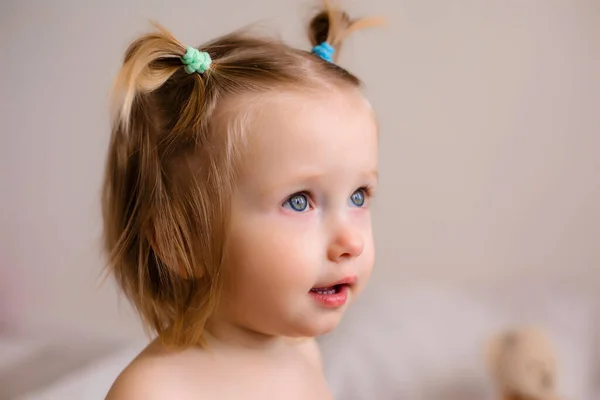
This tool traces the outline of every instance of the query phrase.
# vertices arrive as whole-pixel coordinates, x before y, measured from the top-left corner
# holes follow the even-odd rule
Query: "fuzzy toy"
[[[541,330],[531,327],[522,327],[516,329],[500,333],[488,342],[486,358],[488,366],[492,377],[500,392],[500,399],[505,400],[562,400],[557,394],[557,380],[558,374],[555,350],[548,336]]]

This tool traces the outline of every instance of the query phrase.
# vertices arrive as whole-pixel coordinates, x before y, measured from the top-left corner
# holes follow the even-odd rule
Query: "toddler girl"
[[[295,49],[280,42],[236,32],[207,43],[197,49],[184,45],[162,27],[132,42],[115,83],[115,111],[103,193],[105,240],[111,274],[157,338],[122,372],[107,395],[110,400],[195,399],[326,399],[330,397],[323,375],[315,337],[335,329],[349,303],[362,291],[375,261],[369,205],[377,183],[378,131],[373,111],[361,93],[359,79],[335,63],[339,47],[351,31],[374,24],[374,20],[351,21],[346,14],[327,6],[310,24],[312,52]]]

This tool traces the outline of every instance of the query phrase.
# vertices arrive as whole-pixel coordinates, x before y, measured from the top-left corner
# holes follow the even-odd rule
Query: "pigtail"
[[[308,34],[312,46],[318,46],[326,43],[333,47],[334,53],[332,61],[337,61],[343,41],[352,33],[358,30],[376,26],[383,24],[384,20],[380,18],[371,18],[351,19],[347,13],[337,8],[328,0],[324,0],[324,6],[323,10],[313,17],[309,25]]]
[[[196,243],[198,225],[206,231],[213,228],[206,213],[194,212],[208,208],[200,196],[192,198],[178,193],[177,178],[173,178],[173,169],[178,168],[178,178],[192,180],[191,166],[186,163],[184,155],[194,149],[203,125],[207,76],[196,73],[186,73],[181,59],[187,48],[159,25],[155,24],[159,31],[144,35],[133,42],[127,50],[123,65],[115,80],[112,101],[113,121],[111,141],[109,148],[103,194],[105,249],[108,255],[108,266],[122,289],[149,325],[162,336],[165,342],[177,342],[188,330],[203,332],[186,326],[183,321],[199,321],[196,314],[193,319],[187,314],[198,309],[208,309],[215,296],[193,296],[199,292],[207,293],[216,290],[203,278],[204,272],[202,258],[189,244]],[[197,342],[200,338],[187,335],[188,339]],[[207,318],[200,318],[201,326]]]
[[[182,69],[181,58],[185,52],[185,46],[180,42],[168,31],[157,23],[153,23],[157,31],[143,35],[131,43],[126,52],[124,62],[113,84],[111,104],[112,112],[112,120],[122,126],[125,133],[129,130],[129,124],[131,119],[133,103],[138,96],[151,93],[164,85],[177,71]]]

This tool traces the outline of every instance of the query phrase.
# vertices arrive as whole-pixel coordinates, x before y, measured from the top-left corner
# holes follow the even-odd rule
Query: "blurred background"
[[[348,0],[340,2],[351,16],[386,16],[387,26],[355,33],[344,46],[340,64],[360,76],[381,123],[380,187],[374,213],[378,261],[368,291],[336,335],[323,342],[329,376],[340,398],[369,398],[376,385],[379,398],[478,399],[485,393],[478,353],[486,337],[510,324],[537,323],[549,331],[563,356],[563,394],[573,400],[600,400],[600,329],[597,321],[600,285],[600,0]],[[103,2],[4,0],[0,3],[0,109],[2,121],[0,212],[0,398],[103,398],[109,381],[136,345],[146,340],[138,320],[109,279],[103,285],[99,194],[109,133],[108,92],[129,41],[150,28],[149,19],[158,20],[185,43],[196,45],[249,23],[307,51],[306,24],[320,4],[318,0],[193,1],[109,0]],[[441,366],[463,377],[476,370],[468,382],[447,377],[450,388],[427,393],[428,380],[449,376]],[[355,352],[357,362],[345,370],[338,367],[340,343]],[[377,365],[383,372],[374,377],[359,377],[359,365]],[[363,380],[365,385],[343,389],[341,383]],[[420,350],[405,358],[407,347]],[[420,377],[406,375],[419,369]]]

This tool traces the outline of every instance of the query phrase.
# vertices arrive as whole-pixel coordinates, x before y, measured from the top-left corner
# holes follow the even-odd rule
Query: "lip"
[[[353,275],[351,276],[347,276],[340,280],[332,284],[314,287],[309,293],[310,296],[322,306],[328,308],[338,308],[343,306],[348,300],[350,289],[357,281],[357,276]],[[330,294],[315,292],[313,289],[320,289],[332,288],[336,286],[336,292]]]
[[[357,280],[358,279],[356,275],[350,275],[352,276],[347,276],[342,279],[338,281],[333,283],[320,286],[316,286],[313,288],[325,288],[332,287],[338,285],[347,285],[351,286],[355,284],[356,284]]]
[[[310,291],[309,295],[322,306],[328,308],[338,308],[343,306],[347,302],[349,294],[349,285],[345,284],[339,287],[339,291],[333,294],[324,294]]]
[[[332,286],[339,285],[353,285],[357,282],[357,278],[358,279],[356,275],[351,275],[353,276],[348,276],[337,282]]]

